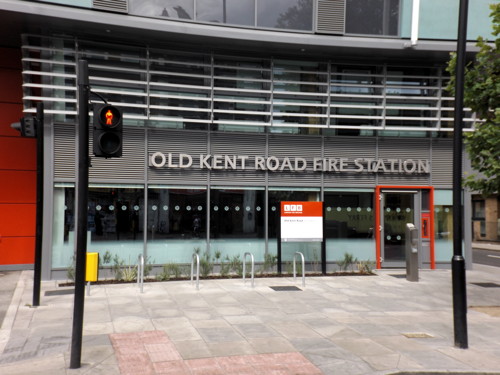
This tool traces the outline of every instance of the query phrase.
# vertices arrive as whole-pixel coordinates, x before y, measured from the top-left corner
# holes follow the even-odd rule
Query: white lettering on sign
[[[199,154],[196,158],[186,153],[168,153],[154,152],[149,155],[149,166],[153,168],[160,168],[181,169],[194,168],[212,170],[245,170],[268,171],[277,173],[282,172],[299,172],[308,171],[328,173],[363,173],[386,174],[429,174],[431,169],[429,159],[407,159],[359,158],[351,159],[342,157],[338,158],[327,158],[315,157],[309,160],[301,157],[254,156],[227,154]]]

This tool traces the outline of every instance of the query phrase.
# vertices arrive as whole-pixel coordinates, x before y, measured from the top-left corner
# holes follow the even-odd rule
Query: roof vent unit
[[[111,12],[128,13],[128,0],[93,0],[92,3],[92,8],[94,9],[107,11]]]
[[[343,35],[345,32],[345,18],[346,0],[318,0],[316,24],[316,33],[333,34],[338,34]]]

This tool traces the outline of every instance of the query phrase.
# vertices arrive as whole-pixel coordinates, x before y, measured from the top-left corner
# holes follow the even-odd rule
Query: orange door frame
[[[430,228],[430,268],[435,270],[435,259],[434,236],[434,188],[426,186],[406,186],[378,185],[375,189],[375,224],[376,254],[376,268],[381,270],[381,239],[380,202],[381,189],[415,190],[429,190]]]

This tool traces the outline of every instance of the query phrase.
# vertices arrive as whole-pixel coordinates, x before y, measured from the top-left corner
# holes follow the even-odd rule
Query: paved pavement
[[[450,270],[420,270],[420,282],[406,282],[403,270],[379,270],[376,276],[319,277],[307,278],[305,288],[291,278],[256,279],[254,288],[240,279],[200,280],[200,291],[188,281],[146,283],[142,294],[136,284],[106,285],[92,286],[91,296],[86,297],[83,336],[82,365],[81,369],[69,370],[73,304],[72,288],[59,287],[56,282],[42,282],[42,306],[32,309],[32,271],[22,271],[0,331],[0,375],[77,374],[189,374],[265,374],[340,374],[344,375],[371,374],[458,372],[465,374],[482,374],[500,371],[500,268],[474,265],[474,269],[467,272],[469,350],[454,348],[451,278]],[[276,291],[270,286],[296,286],[303,290],[289,291]]]

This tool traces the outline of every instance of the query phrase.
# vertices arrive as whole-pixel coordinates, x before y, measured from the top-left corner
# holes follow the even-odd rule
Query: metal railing
[[[254,258],[253,254],[249,253],[250,252],[246,252],[244,253],[243,262],[243,281],[245,285],[246,279],[246,257],[249,256],[250,256],[251,260],[251,283],[252,289],[254,286]]]
[[[194,273],[194,261],[196,258],[196,289],[199,290],[199,278],[200,262],[199,255],[195,253],[192,255],[191,268],[191,283],[193,283]]]
[[[300,255],[302,263],[302,286],[305,287],[305,260],[304,255],[300,252],[296,252],[294,253],[293,262],[293,277],[295,282],[296,280],[296,261],[297,255]]]
[[[137,283],[140,289],[140,292],[143,293],[144,275],[144,258],[143,254],[139,254],[138,259],[137,281]]]

